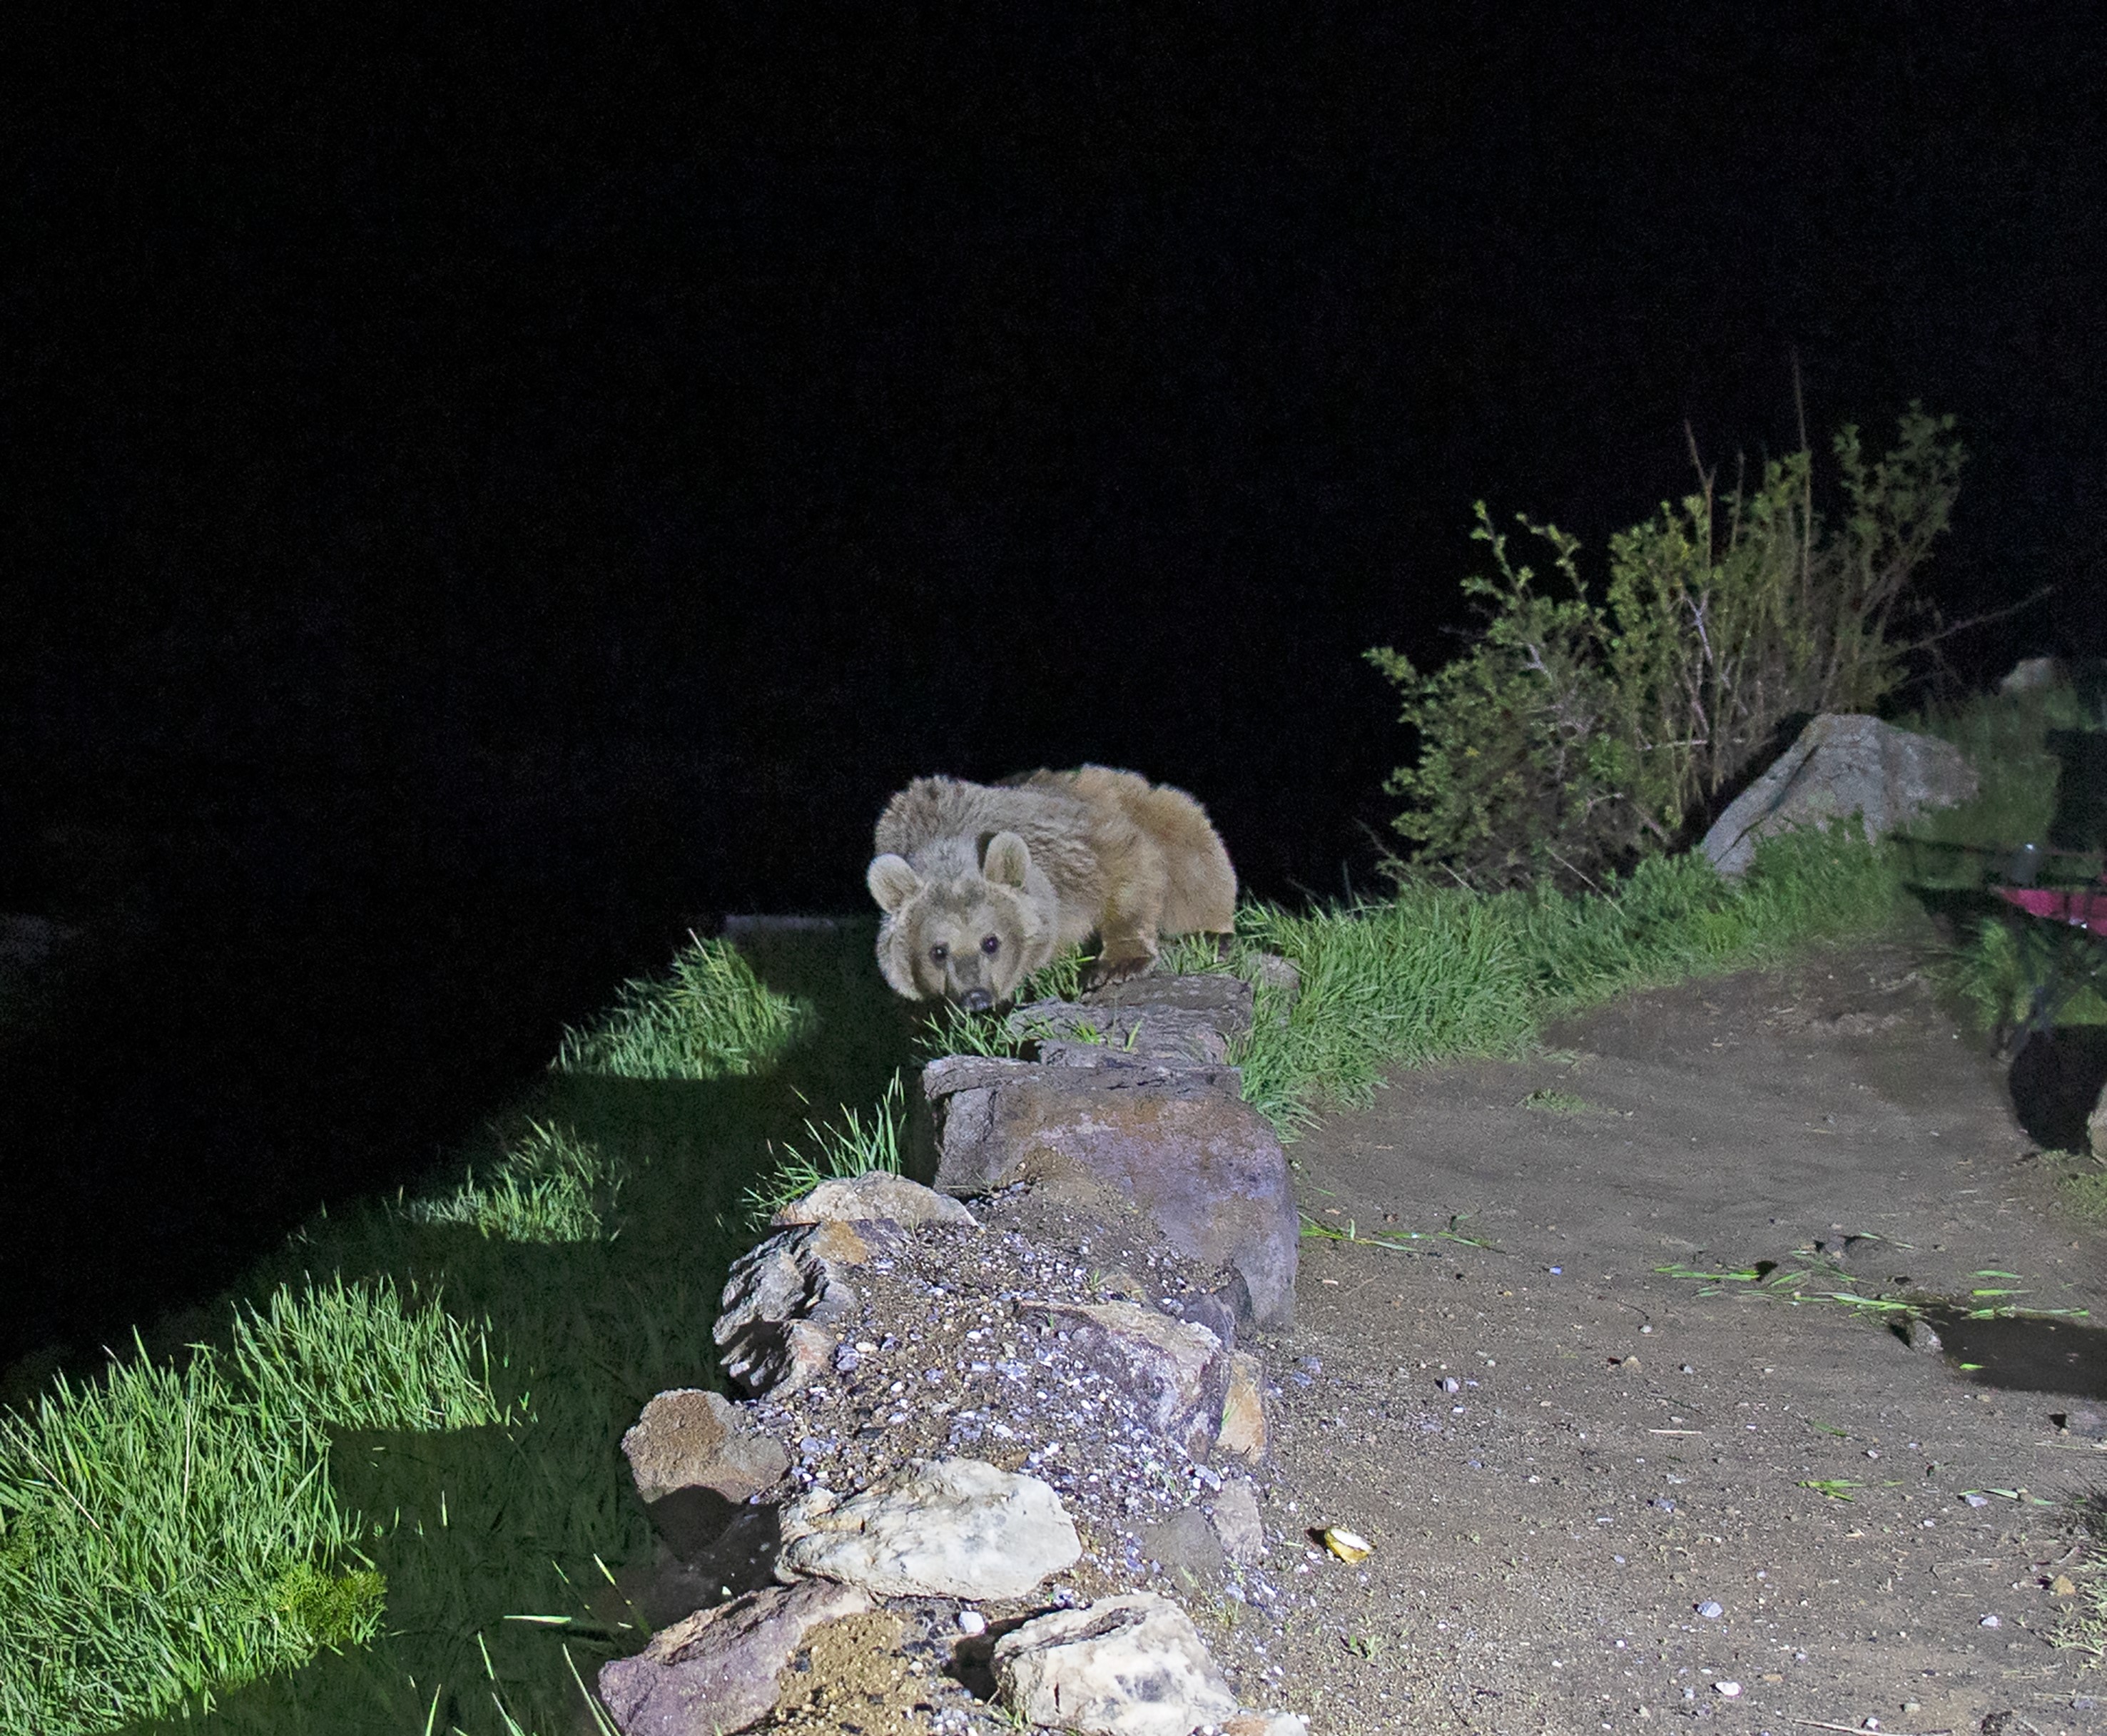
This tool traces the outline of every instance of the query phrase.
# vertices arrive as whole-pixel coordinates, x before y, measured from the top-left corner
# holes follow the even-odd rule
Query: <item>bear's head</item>
[[[879,855],[869,864],[866,883],[884,915],[876,951],[888,984],[906,998],[924,1000],[943,996],[968,1011],[986,1011],[1010,997],[1024,975],[1047,962],[1052,950],[1046,913],[1050,890],[1027,884],[1039,879],[1023,839],[1004,831],[978,841],[962,839],[957,861],[932,862],[926,875],[896,853]]]

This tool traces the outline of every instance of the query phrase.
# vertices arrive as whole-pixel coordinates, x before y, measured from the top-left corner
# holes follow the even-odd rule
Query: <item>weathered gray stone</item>
[[[1018,1314],[1027,1321],[1043,1322],[1067,1336],[1079,1357],[1136,1401],[1148,1424],[1195,1456],[1204,1456],[1214,1442],[1231,1371],[1220,1339],[1207,1329],[1133,1302],[1110,1302],[1096,1304],[1018,1303]]]
[[[1033,1725],[1106,1736],[1188,1736],[1202,1724],[1219,1724],[1238,1712],[1236,1698],[1186,1614],[1166,1598],[1138,1593],[1038,1617],[1004,1635],[994,1648],[993,1665],[999,1692],[1006,1707]]]
[[[2088,1142],[2093,1155],[2107,1160],[2107,1086],[2103,1086],[2101,1095],[2088,1118],[2087,1125]]]
[[[1080,1004],[1087,1008],[1184,1012],[1202,1015],[1224,1037],[1233,1040],[1251,1028],[1253,998],[1251,984],[1224,972],[1136,978],[1109,984],[1083,995]]]
[[[2018,698],[2052,689],[2065,678],[2065,672],[2059,660],[2052,657],[2034,657],[2019,660],[1998,683],[1997,691],[2002,697]]]
[[[788,1454],[779,1441],[748,1428],[743,1413],[716,1392],[680,1388],[653,1397],[621,1442],[639,1493],[649,1508],[654,1524],[678,1555],[690,1556],[719,1536],[749,1497],[774,1485],[788,1468]]]
[[[1181,1306],[1175,1310],[1180,1318],[1212,1333],[1226,1348],[1234,1348],[1238,1319],[1249,1316],[1249,1303],[1239,1279],[1233,1277],[1229,1283],[1218,1290],[1184,1298]]]
[[[840,1340],[831,1329],[804,1319],[779,1322],[759,1321],[743,1331],[721,1353],[721,1365],[726,1374],[752,1394],[785,1396],[801,1392],[823,1377],[829,1367]]]
[[[712,1332],[726,1372],[750,1392],[795,1392],[824,1370],[837,1342],[829,1324],[853,1311],[857,1299],[847,1271],[872,1258],[896,1231],[889,1223],[828,1221],[777,1233],[734,1263]]]
[[[1217,1454],[1242,1458],[1253,1463],[1265,1456],[1268,1438],[1268,1425],[1264,1407],[1262,1369],[1256,1358],[1242,1351],[1230,1353],[1228,1383],[1215,1432],[1215,1449]]]
[[[874,1607],[869,1595],[850,1585],[815,1581],[792,1586],[767,1588],[695,1613],[658,1633],[641,1653],[603,1665],[598,1680],[600,1698],[624,1736],[717,1736],[748,1729],[772,1712],[778,1699],[776,1678],[802,1645],[809,1631],[825,1622],[865,1613]]]
[[[824,1181],[804,1197],[776,1211],[770,1221],[776,1228],[805,1226],[833,1221],[857,1223],[881,1219],[902,1226],[934,1222],[977,1228],[977,1219],[959,1201],[888,1172],[874,1171],[856,1177]]]
[[[1301,969],[1293,960],[1278,954],[1263,953],[1258,956],[1256,982],[1277,992],[1275,1017],[1279,1025],[1285,1027],[1301,997],[1302,985]]]
[[[1012,1474],[972,1459],[944,1459],[888,1477],[849,1499],[817,1490],[785,1507],[780,1518],[784,1545],[775,1568],[780,1578],[822,1577],[856,1585],[878,1596],[947,1596],[973,1600],[1023,1597],[1049,1575],[1073,1565],[1082,1552],[1076,1531],[1052,1488],[1035,1477]]]
[[[774,1438],[750,1429],[743,1412],[717,1392],[690,1388],[661,1392],[646,1404],[637,1423],[625,1433],[621,1444],[641,1498],[650,1503],[684,1487],[706,1487],[738,1504],[775,1483],[789,1467],[787,1450]]]
[[[1143,1554],[1164,1569],[1193,1574],[1212,1574],[1220,1572],[1225,1554],[1220,1536],[1205,1514],[1196,1509],[1185,1509],[1166,1521],[1143,1526],[1141,1536]]]
[[[1053,1001],[1029,1003],[1009,1014],[1007,1024],[1012,1034],[1034,1042],[1040,1062],[1055,1066],[1094,1067],[1113,1060],[1170,1066],[1225,1067],[1233,1034],[1219,1028],[1215,1014],[1179,1007],[1104,1006]]]
[[[1979,789],[1977,775],[1957,749],[1945,741],[1896,729],[1867,715],[1824,713],[1810,722],[1793,745],[1723,813],[1700,844],[1704,853],[1723,875],[1739,875],[1751,864],[1757,843],[1779,831],[1858,814],[1869,837],[1882,836],[1926,808],[1951,806],[1973,798]]]
[[[1194,1067],[1172,1068],[1112,1062],[1085,1069],[1009,1064],[960,1067],[955,1058],[925,1068],[923,1081],[937,1188],[968,1197],[1004,1186],[1036,1167],[1074,1164],[1147,1212],[1169,1244],[1186,1257],[1239,1275],[1256,1323],[1270,1330],[1292,1325],[1299,1232],[1286,1158],[1269,1124],[1236,1095],[1233,1070]]]
[[[1213,1501],[1210,1518],[1223,1549],[1232,1561],[1249,1564],[1262,1560],[1266,1554],[1262,1516],[1255,1486],[1247,1477],[1238,1477],[1229,1479]]]

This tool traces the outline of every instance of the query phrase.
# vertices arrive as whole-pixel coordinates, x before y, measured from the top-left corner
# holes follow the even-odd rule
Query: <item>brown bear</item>
[[[883,915],[876,954],[889,985],[910,1000],[946,996],[968,1010],[983,1011],[1010,997],[1023,977],[1094,933],[1102,942],[1091,986],[1145,973],[1157,959],[1158,935],[1231,931],[1238,883],[1228,854],[1201,806],[1186,793],[1123,771],[1087,765],[1072,772],[1032,771],[992,787],[941,776],[918,779],[890,800],[878,822],[867,883]]]

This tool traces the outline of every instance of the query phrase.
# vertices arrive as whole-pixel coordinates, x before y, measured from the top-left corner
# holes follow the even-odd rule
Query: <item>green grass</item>
[[[332,1284],[296,1294],[285,1289],[236,1318],[231,1352],[200,1346],[181,1365],[139,1356],[83,1383],[58,1380],[29,1410],[0,1417],[0,1730],[57,1736],[110,1730],[306,1662],[321,1649],[368,1642],[380,1629],[386,1583],[362,1547],[362,1525],[339,1500],[329,1475],[329,1428],[447,1429],[501,1420],[475,1362],[487,1356],[474,1334],[431,1305],[406,1311],[392,1286]]]
[[[2056,1187],[2059,1200],[2073,1215],[2087,1222],[2107,1225],[2107,1158],[2082,1152],[2046,1152],[2042,1159],[2057,1169]]]
[[[567,1129],[530,1121],[526,1132],[508,1149],[487,1180],[478,1181],[472,1166],[462,1183],[445,1194],[408,1202],[402,1209],[411,1221],[424,1224],[452,1224],[472,1227],[483,1235],[522,1242],[564,1243],[595,1240],[604,1235],[626,1175],[626,1167]]]
[[[1313,1122],[1322,1106],[1365,1104],[1390,1068],[1458,1056],[1519,1054],[1547,1020],[1642,988],[1771,963],[1813,942],[1878,931],[1895,920],[1904,906],[1890,854],[1842,829],[1790,834],[1767,842],[1741,883],[1726,882],[1696,855],[1648,861],[1606,894],[1509,892],[1489,895],[1420,884],[1391,901],[1306,915],[1256,906],[1241,913],[1237,941],[1220,967],[1255,978],[1258,951],[1292,959],[1301,974],[1301,992],[1283,1023],[1279,990],[1258,981],[1253,1033],[1232,1057],[1244,1068],[1244,1095],[1290,1139]]]
[[[2046,843],[2056,804],[2060,763],[2047,745],[2051,731],[2107,728],[2107,720],[2091,715],[2073,689],[2065,684],[2009,699],[1988,695],[1903,719],[1903,726],[1940,737],[1957,745],[1979,771],[1979,794],[1970,803],[1921,815],[1909,827],[1903,866],[1913,884],[1929,886],[1976,887],[2007,852],[2024,843]]]
[[[2095,1487],[2074,1495],[2067,1504],[2085,1551],[2085,1559],[2071,1570],[2077,1589],[2073,1603],[2065,1608],[2047,1637],[2054,1647],[2078,1653],[2086,1670],[2107,1670],[2107,1487]]]
[[[1225,949],[1207,937],[1173,940],[1163,948],[1165,969],[1238,974],[1254,984],[1254,1028],[1229,1057],[1243,1072],[1242,1095],[1290,1140],[1312,1124],[1323,1107],[1364,1105],[1390,1069],[1458,1056],[1519,1054],[1547,1020],[1638,989],[1771,963],[1813,942],[1880,931],[1906,908],[1894,853],[1840,827],[1827,834],[1808,830],[1767,841],[1741,882],[1726,881],[1696,854],[1647,861],[1606,893],[1513,891],[1489,894],[1421,881],[1389,900],[1305,913],[1247,905]],[[1030,1041],[995,1020],[942,1009],[930,1019],[923,1052],[1016,1055]],[[1301,978],[1293,1003],[1259,968],[1265,952],[1292,960]],[[1019,1000],[1074,991],[1074,984],[1032,981]]]
[[[443,1291],[449,1311],[489,1324],[491,1394],[512,1414],[506,1426],[419,1433],[334,1423],[326,1483],[338,1510],[367,1516],[347,1567],[385,1576],[386,1612],[368,1642],[283,1657],[246,1686],[220,1682],[204,1730],[222,1736],[337,1736],[367,1730],[550,1736],[590,1727],[584,1691],[606,1657],[634,1653],[649,1635],[648,1619],[631,1600],[660,1548],[627,1476],[618,1441],[649,1396],[670,1387],[714,1384],[718,1376],[710,1333],[726,1265],[752,1241],[745,1191],[789,1149],[820,1156],[806,1127],[815,1104],[874,1104],[911,1054],[914,1014],[877,978],[868,924],[850,934],[793,933],[743,942],[739,970],[713,974],[731,996],[802,1008],[799,1029],[824,1029],[826,1042],[790,1044],[741,1071],[552,1070],[505,1122],[528,1131],[494,1169],[478,1154],[473,1185],[486,1198],[531,1180],[513,1163],[537,1125],[602,1158],[622,1185],[592,1191],[600,1231],[585,1240],[528,1240],[457,1214],[416,1215],[392,1198],[319,1213],[285,1248],[262,1262],[240,1287],[267,1324],[272,1292],[308,1272]],[[137,1736],[198,1731],[195,1696],[133,1725]],[[650,1009],[631,990],[631,1029],[669,1028],[676,1009]],[[319,1338],[284,1333],[273,1342],[297,1367],[321,1347]],[[458,1199],[465,1160],[456,1154],[426,1200]],[[658,978],[667,996],[691,1003],[699,978],[694,972]],[[585,1176],[588,1165],[553,1163],[529,1168]],[[0,1719],[4,1736],[37,1727]]]
[[[2107,1023],[2107,946],[2100,939],[2061,924],[2000,909],[1966,920],[1961,939],[1941,961],[1939,976],[1973,1012],[1979,1027],[1986,1032],[2013,1029],[2038,1016],[2064,1025]]]
[[[878,1170],[897,1175],[901,1172],[901,1140],[905,1125],[905,1073],[896,1072],[867,1122],[859,1110],[844,1104],[838,1124],[820,1125],[806,1120],[805,1147],[786,1146],[777,1166],[749,1185],[744,1195],[748,1217],[757,1226],[764,1226],[778,1209],[806,1195],[827,1180],[850,1178]]]
[[[272,1427],[365,1430],[449,1430],[496,1424],[507,1420],[507,1410],[492,1398],[487,1334],[471,1332],[434,1303],[406,1311],[390,1280],[349,1284],[339,1276],[297,1295],[284,1286],[273,1292],[263,1308],[238,1308],[232,1331],[232,1356],[251,1392],[258,1418]]]
[[[640,1079],[680,1078],[705,1080],[755,1073],[778,1059],[807,1023],[807,1009],[761,983],[746,960],[726,942],[691,938],[662,977],[632,980],[621,986],[612,1012],[586,1031],[566,1031],[555,1065],[561,1072]]]

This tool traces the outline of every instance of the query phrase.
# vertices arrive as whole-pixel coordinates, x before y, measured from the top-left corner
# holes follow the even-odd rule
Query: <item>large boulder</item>
[[[1193,1457],[1206,1456],[1221,1426],[1232,1369],[1232,1356],[1217,1335],[1206,1328],[1129,1302],[1095,1304],[1018,1302],[1018,1311],[1026,1320],[1040,1322],[1068,1338],[1076,1355],[1137,1402],[1143,1417],[1157,1432],[1176,1441]]]
[[[677,1388],[654,1396],[621,1443],[638,1491],[658,1528],[678,1555],[690,1556],[717,1539],[752,1496],[774,1485],[788,1468],[789,1455],[779,1441],[749,1427],[744,1413],[716,1392]]]
[[[1699,846],[1721,874],[1737,877],[1750,866],[1759,841],[1790,828],[1858,815],[1869,837],[1879,838],[1928,808],[1952,806],[1975,797],[1979,786],[1976,773],[1957,749],[1943,740],[1897,729],[1867,715],[1824,713],[1811,720],[1791,748],[1726,809]]]
[[[1040,1060],[1053,1065],[1090,1067],[1108,1059],[1168,1065],[1224,1066],[1231,1046],[1252,1028],[1253,988],[1242,979],[1224,974],[1134,978],[1094,991],[1079,1002],[1047,1001],[1021,1005],[1005,1020],[1009,1033],[1036,1043]]]
[[[815,1490],[782,1510],[779,1578],[820,1577],[854,1585],[877,1596],[1012,1599],[1027,1595],[1048,1576],[1071,1567],[1081,1554],[1081,1542],[1057,1494],[1040,1478],[1004,1472],[979,1459],[943,1459],[893,1474],[846,1500],[824,1489]]]
[[[898,1226],[884,1221],[852,1222],[833,1219],[778,1232],[732,1264],[712,1332],[725,1371],[749,1393],[786,1396],[802,1389],[822,1374],[838,1342],[832,1326],[855,1310],[858,1300],[848,1271],[869,1262],[897,1241]]]
[[[1190,1063],[1153,1063],[1108,1053],[1096,1066],[1058,1066],[966,1056],[947,1057],[923,1069],[924,1136],[933,1147],[935,1185],[941,1191],[971,1197],[1066,1167],[1079,1169],[1145,1212],[1170,1247],[1188,1257],[1238,1275],[1253,1322],[1269,1330],[1292,1325],[1299,1231],[1287,1158],[1270,1125],[1238,1096],[1235,1069]]]
[[[599,1696],[624,1736],[717,1736],[748,1729],[773,1712],[778,1700],[777,1677],[804,1644],[807,1634],[823,1623],[867,1612],[874,1606],[868,1595],[851,1585],[814,1581],[788,1587],[769,1587],[697,1612],[656,1634],[641,1654],[604,1664],[598,1677]]]
[[[994,1672],[1004,1705],[1030,1725],[1107,1736],[1188,1736],[1200,1725],[1218,1725],[1239,1711],[1237,1698],[1185,1612],[1166,1598],[1145,1593],[1103,1599],[1085,1608],[1059,1610],[1028,1621],[1002,1637],[993,1651]]]

